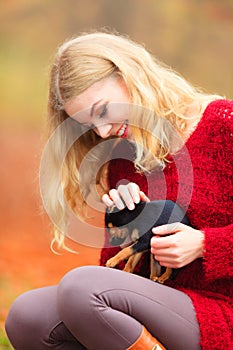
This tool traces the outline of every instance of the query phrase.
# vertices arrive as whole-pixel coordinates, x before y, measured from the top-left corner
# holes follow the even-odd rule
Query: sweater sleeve
[[[223,194],[224,198],[223,205],[223,209],[228,212],[228,223],[215,227],[202,229],[205,235],[205,250],[203,263],[207,280],[215,280],[219,278],[224,279],[224,278],[228,279],[233,277],[233,224],[232,217],[233,211],[232,207],[233,179],[232,175],[233,171],[232,167],[233,165],[232,151],[233,145],[233,101],[221,100],[213,103],[213,110],[211,110],[212,114],[216,117],[222,127],[218,130],[218,134],[215,138],[215,147],[219,147],[219,163],[222,168],[219,171],[219,181],[227,183],[223,189]],[[216,118],[212,119],[212,124],[209,125],[214,131],[214,123],[216,123]],[[218,141],[218,137],[222,141]]]
[[[228,279],[233,277],[233,224],[224,227],[218,228],[207,228],[203,230],[205,237],[205,241],[204,246],[205,250],[203,262],[205,274],[207,279],[212,281],[219,278],[223,279],[224,278]]]

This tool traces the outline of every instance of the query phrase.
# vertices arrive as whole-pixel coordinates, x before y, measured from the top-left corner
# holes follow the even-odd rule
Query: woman
[[[153,229],[154,236],[151,241],[151,252],[161,265],[179,269],[177,276],[165,285],[161,285],[139,275],[147,276],[149,271],[146,256],[137,266],[136,275],[104,267],[83,267],[70,271],[58,285],[27,292],[15,301],[9,313],[6,324],[7,333],[16,350],[75,349],[148,349],[197,350],[232,349],[233,290],[232,285],[232,253],[231,246],[233,238],[232,173],[233,103],[218,96],[204,94],[193,87],[177,74],[157,61],[141,46],[122,36],[103,33],[84,34],[59,47],[51,72],[49,103],[49,131],[50,140],[47,150],[48,175],[44,184],[43,196],[45,206],[54,222],[55,229],[54,240],[60,248],[65,246],[63,233],[66,232],[69,212],[66,203],[81,216],[85,216],[85,204],[94,188],[107,206],[116,205],[120,210],[126,205],[130,210],[141,200],[169,199],[175,201],[187,211],[192,227],[180,224],[162,226]],[[109,248],[106,237],[106,244],[101,253],[101,266],[121,248]],[[61,178],[60,154],[65,155],[71,140],[75,140],[64,161]],[[74,128],[78,134],[71,137]],[[109,144],[113,153],[109,157]],[[127,157],[122,155],[127,148]]]

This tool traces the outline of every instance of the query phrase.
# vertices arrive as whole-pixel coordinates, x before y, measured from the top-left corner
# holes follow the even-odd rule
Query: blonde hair
[[[84,91],[96,82],[116,74],[123,79],[128,89],[133,106],[141,107],[140,118],[134,120],[137,114],[131,120],[139,127],[132,127],[136,150],[135,167],[142,171],[150,171],[158,166],[164,167],[169,153],[172,151],[171,134],[167,121],[180,133],[185,130],[186,124],[185,112],[194,102],[199,103],[200,109],[204,101],[211,100],[219,97],[204,94],[190,84],[178,74],[157,60],[142,46],[121,35],[102,32],[95,32],[81,35],[64,43],[58,50],[51,69],[48,108],[48,121],[49,139],[55,131],[68,117],[64,109],[64,104]],[[64,238],[68,217],[66,200],[74,211],[78,206],[82,209],[84,205],[92,184],[96,182],[103,191],[107,192],[106,171],[106,165],[101,167],[97,164],[103,164],[108,155],[101,145],[101,138],[91,130],[81,135],[71,146],[64,160],[62,172],[62,180],[58,175],[61,171],[58,159],[64,148],[64,143],[69,144],[69,138],[74,126],[71,122],[71,126],[60,132],[50,145],[48,152],[47,162],[49,170],[44,185],[44,202],[54,223],[54,240],[60,247],[64,247]],[[81,175],[79,169],[84,158],[91,163],[89,173],[85,171],[85,180]],[[84,217],[83,211],[78,210],[80,215]],[[95,145],[99,145],[97,154]],[[75,127],[82,128],[81,124]]]

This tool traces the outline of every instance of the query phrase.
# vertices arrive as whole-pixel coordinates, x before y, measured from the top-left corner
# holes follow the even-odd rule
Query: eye
[[[107,112],[107,108],[108,104],[106,104],[108,103],[104,104],[101,112],[99,115],[99,118],[103,118],[106,114]]]

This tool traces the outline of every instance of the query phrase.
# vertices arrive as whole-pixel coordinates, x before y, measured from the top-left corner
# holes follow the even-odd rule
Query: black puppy
[[[130,239],[131,245],[124,248],[117,254],[106,262],[106,267],[114,267],[123,260],[128,259],[128,260],[123,271],[132,272],[144,252],[150,250],[150,241],[153,235],[152,228],[158,226],[170,223],[180,222],[187,225],[191,224],[181,207],[174,202],[169,200],[157,200],[159,201],[145,202],[141,202],[135,205],[135,209],[130,211],[127,207],[120,211],[116,207],[112,210],[107,210],[105,216],[105,225],[108,230],[110,237],[110,244],[114,246],[118,246],[124,243],[128,239]],[[157,261],[151,255],[151,266],[150,277],[151,279],[160,283],[164,283],[172,274],[172,269],[166,267],[166,271],[161,276],[161,267]]]

